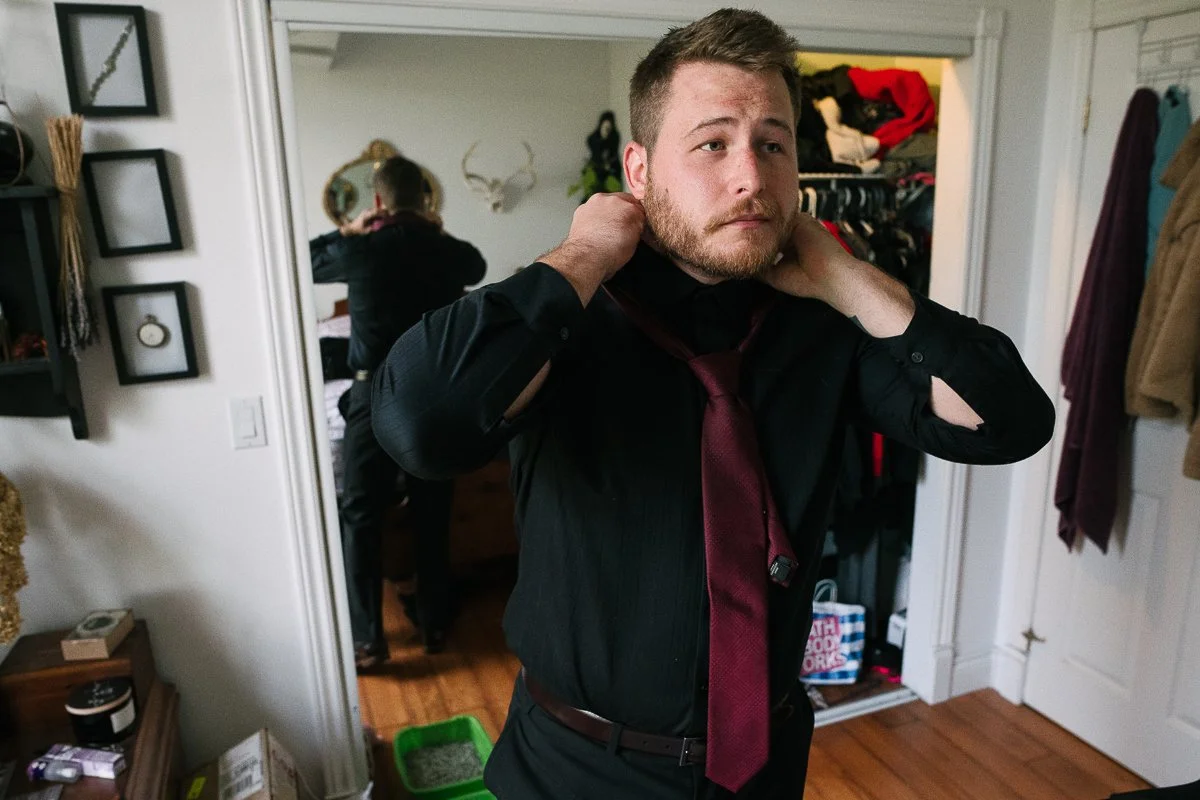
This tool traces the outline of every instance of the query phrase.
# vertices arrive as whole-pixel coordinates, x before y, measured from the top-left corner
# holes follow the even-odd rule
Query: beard
[[[776,262],[778,254],[788,239],[797,211],[786,214],[768,197],[759,197],[746,200],[700,224],[693,223],[676,205],[665,188],[659,192],[653,181],[647,181],[643,204],[648,227],[667,255],[673,259],[685,263],[704,275],[718,280],[755,278],[762,275]],[[767,218],[766,223],[755,229],[726,231],[726,236],[734,241],[722,244],[714,241],[726,223],[744,215],[760,215]]]

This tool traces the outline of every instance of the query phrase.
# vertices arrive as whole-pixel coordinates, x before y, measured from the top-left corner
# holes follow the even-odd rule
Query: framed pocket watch
[[[125,385],[193,377],[199,375],[188,309],[186,283],[176,282],[112,287],[105,287],[102,291],[119,384]]]

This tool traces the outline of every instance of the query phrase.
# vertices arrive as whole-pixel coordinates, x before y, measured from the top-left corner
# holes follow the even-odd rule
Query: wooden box
[[[134,623],[133,612],[129,609],[113,609],[115,610],[94,611],[76,626],[61,642],[63,657],[69,661],[105,659],[111,657],[122,641],[132,631]]]

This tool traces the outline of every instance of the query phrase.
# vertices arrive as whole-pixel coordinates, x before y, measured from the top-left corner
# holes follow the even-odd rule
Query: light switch
[[[254,397],[230,398],[230,414],[233,444],[235,449],[266,446],[266,440],[262,399],[259,395]]]

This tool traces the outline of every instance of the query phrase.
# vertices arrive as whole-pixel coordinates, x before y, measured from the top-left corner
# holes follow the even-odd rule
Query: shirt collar
[[[663,310],[703,298],[711,298],[719,306],[738,316],[748,313],[760,289],[765,288],[757,281],[745,279],[729,279],[713,285],[701,283],[686,273],[669,259],[643,241],[639,243],[634,255],[624,268],[613,277],[612,283],[635,297],[639,301],[653,309]]]

